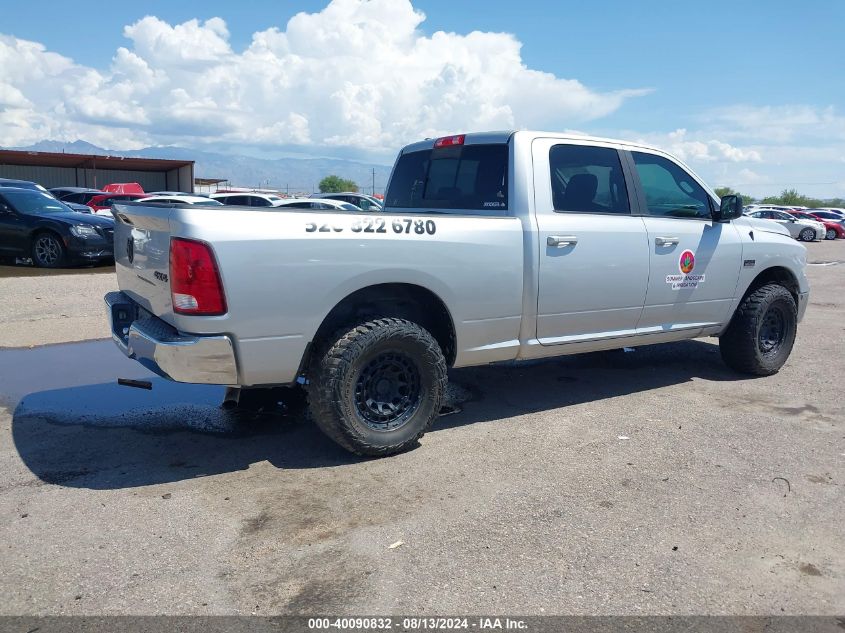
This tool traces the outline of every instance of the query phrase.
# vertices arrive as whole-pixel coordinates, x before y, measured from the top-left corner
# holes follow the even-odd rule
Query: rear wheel
[[[826,230],[825,239],[828,240],[832,240],[836,239],[837,235],[837,233],[835,229],[829,228]]]
[[[308,398],[312,416],[319,427],[326,435],[346,449],[360,455],[387,455],[407,450],[429,429],[439,413],[447,384],[446,362],[439,346],[430,333],[415,323],[397,318],[384,318],[372,320],[347,329],[335,337],[322,354],[318,354],[309,372]]]
[[[768,284],[754,291],[742,301],[725,333],[720,338],[720,352],[726,364],[737,371],[758,375],[770,375],[778,372],[789,357],[794,343],[797,330],[797,307],[792,294],[783,286],[776,284]]]
[[[41,233],[35,236],[32,247],[32,259],[34,264],[39,267],[48,268],[56,268],[60,266],[64,263],[65,255],[65,248],[58,236],[52,233]]]

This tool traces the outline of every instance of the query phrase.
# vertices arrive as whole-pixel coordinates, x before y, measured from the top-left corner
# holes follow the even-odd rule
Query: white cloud
[[[702,118],[702,123],[718,129],[724,137],[750,139],[763,144],[780,144],[809,138],[827,142],[834,141],[845,142],[845,116],[839,114],[833,106],[817,107],[804,104],[800,105],[761,106],[736,105],[714,110]]]
[[[418,29],[426,17],[407,0],[333,0],[321,12],[296,14],[283,29],[273,28],[256,33],[244,51],[233,51],[225,22],[219,17],[173,25],[150,15],[123,29],[130,44],[117,50],[108,68],[85,68],[37,43],[0,35],[0,124],[9,132],[3,140],[6,145],[27,143],[47,137],[68,140],[99,137],[115,148],[146,143],[180,143],[192,146],[222,142],[269,147],[303,145],[326,149],[341,146],[376,148],[391,153],[401,144],[427,136],[471,130],[523,127],[565,127],[603,117],[618,109],[626,100],[649,92],[641,89],[598,92],[577,81],[528,68],[521,59],[521,44],[512,34],[477,32],[465,34],[438,32],[428,37]]]
[[[755,150],[735,146],[713,138],[708,138],[706,134],[698,133],[690,134],[686,128],[680,128],[665,135],[650,135],[647,141],[657,145],[676,156],[685,161],[694,163],[711,162],[758,162],[762,160],[760,154]]]

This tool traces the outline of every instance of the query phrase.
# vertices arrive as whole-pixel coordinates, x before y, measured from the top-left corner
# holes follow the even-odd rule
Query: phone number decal
[[[424,235],[435,235],[437,227],[435,221],[430,219],[426,220],[406,218],[397,219],[388,224],[386,218],[376,218],[356,220],[348,229],[354,233],[362,233],[385,234],[391,230],[395,234]],[[342,232],[347,228],[335,224],[308,222],[305,226],[306,233],[321,233]]]

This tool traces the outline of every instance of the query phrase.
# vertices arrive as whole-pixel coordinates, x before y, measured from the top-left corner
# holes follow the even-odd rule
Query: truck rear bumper
[[[111,292],[104,296],[108,321],[114,342],[123,353],[159,375],[178,382],[206,384],[238,385],[238,375],[234,347],[231,338],[225,335],[203,336],[182,333],[160,319],[145,311],[122,292]]]

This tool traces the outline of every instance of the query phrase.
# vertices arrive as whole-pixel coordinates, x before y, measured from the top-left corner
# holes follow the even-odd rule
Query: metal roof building
[[[147,191],[194,191],[194,161],[96,155],[6,150],[0,150],[0,177],[34,181],[47,188],[70,186],[101,188],[109,183],[137,182]]]

